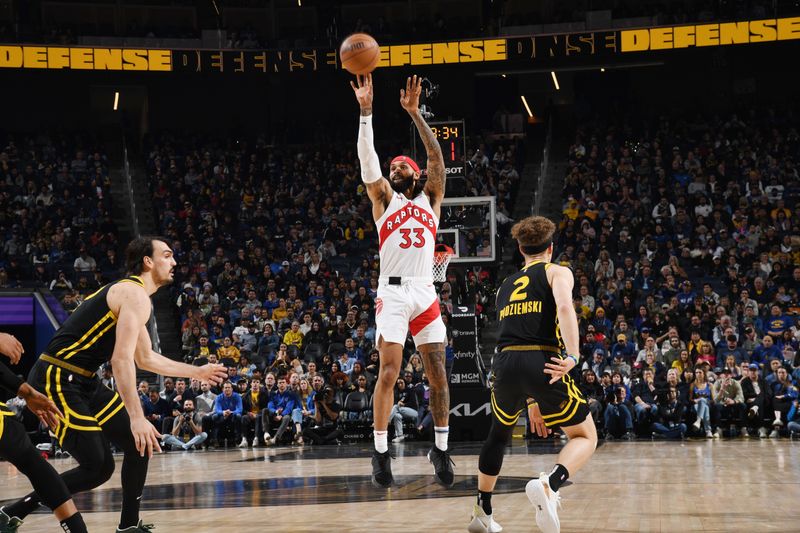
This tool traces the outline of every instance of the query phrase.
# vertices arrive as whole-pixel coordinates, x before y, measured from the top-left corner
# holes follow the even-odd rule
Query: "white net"
[[[434,282],[442,282],[446,281],[446,272],[451,259],[454,255],[454,251],[448,247],[444,247],[445,249],[434,251],[433,272],[433,278]]]

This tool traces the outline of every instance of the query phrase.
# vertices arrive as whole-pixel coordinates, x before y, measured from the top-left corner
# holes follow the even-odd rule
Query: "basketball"
[[[356,33],[347,37],[342,43],[340,49],[340,57],[342,65],[348,72],[357,75],[364,75],[371,72],[376,68],[379,58],[380,49],[376,40],[370,35],[363,33]]]

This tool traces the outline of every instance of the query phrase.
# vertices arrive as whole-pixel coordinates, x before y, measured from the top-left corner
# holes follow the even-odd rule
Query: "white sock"
[[[388,451],[388,431],[374,431],[374,445],[376,450],[380,453],[384,453]]]
[[[439,450],[443,451],[447,451],[448,447],[449,426],[441,427],[434,426],[435,445]]]

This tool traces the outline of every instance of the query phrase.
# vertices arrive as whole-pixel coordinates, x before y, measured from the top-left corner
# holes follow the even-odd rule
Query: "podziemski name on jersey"
[[[529,301],[507,304],[500,312],[499,319],[502,320],[508,316],[518,315],[532,313],[541,313],[542,307],[542,301],[537,300],[533,301]]]

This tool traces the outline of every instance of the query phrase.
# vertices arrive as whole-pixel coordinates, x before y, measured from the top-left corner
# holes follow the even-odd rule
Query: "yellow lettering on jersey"
[[[536,300],[534,301],[530,301],[513,303],[506,305],[500,312],[499,317],[500,321],[509,316],[515,316],[533,313],[542,313],[542,301]]]

